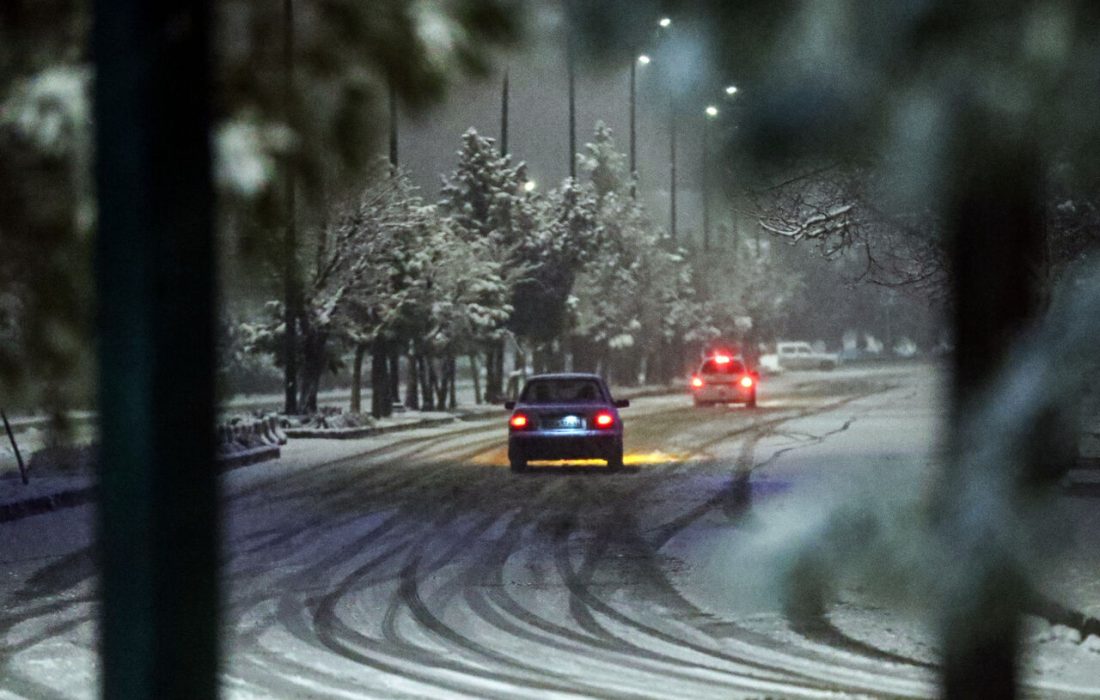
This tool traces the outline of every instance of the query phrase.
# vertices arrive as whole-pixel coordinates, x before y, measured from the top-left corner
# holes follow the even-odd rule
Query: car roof
[[[536,380],[578,380],[582,379],[595,380],[602,383],[604,381],[601,376],[593,373],[546,373],[529,376],[526,381],[528,382]]]
[[[745,362],[745,358],[739,354],[726,356],[733,362],[741,362],[743,365]],[[700,361],[700,366],[706,365],[708,363],[714,361],[714,356],[709,356]]]

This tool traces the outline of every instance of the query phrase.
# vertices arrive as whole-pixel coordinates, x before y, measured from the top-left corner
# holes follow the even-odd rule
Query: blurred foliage
[[[88,98],[89,75],[86,66],[85,37],[89,23],[82,2],[14,0],[0,4],[0,394],[7,405],[47,404],[49,408],[88,400],[87,371],[90,361],[86,354],[89,287],[90,233],[93,222],[88,204],[90,176]],[[26,379],[51,378],[59,380],[31,387]]]
[[[367,166],[390,89],[408,107],[419,108],[439,99],[456,75],[486,73],[495,50],[519,38],[520,8],[515,0],[293,0],[295,80],[287,102],[283,3],[222,0],[213,4],[215,35],[216,180],[222,200],[222,230],[248,252],[278,249],[269,243],[281,236],[287,188],[279,186],[281,174],[292,168],[299,174],[307,214]],[[0,392],[28,404],[65,402],[88,378],[92,286],[89,266],[95,219],[90,177],[91,129],[89,33],[91,3],[78,0],[4,0],[0,6],[0,340]]]

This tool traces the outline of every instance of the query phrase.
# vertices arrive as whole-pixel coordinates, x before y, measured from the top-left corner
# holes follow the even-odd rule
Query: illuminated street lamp
[[[732,96],[738,93],[738,89],[736,85],[732,85],[725,87],[725,92],[727,96]]]
[[[651,61],[650,55],[644,54],[640,54],[637,59],[638,63],[642,65],[648,65]]]
[[[662,28],[668,28],[672,24],[672,20],[668,17],[664,17],[659,20],[658,24]]]
[[[537,187],[536,181],[532,180],[527,180],[523,185],[524,191],[530,193],[534,191]]]
[[[701,192],[703,208],[703,251],[709,250],[710,234],[710,219],[708,190],[709,178],[709,162],[708,158],[709,146],[709,123],[720,115],[717,107],[709,104],[704,110],[706,118],[704,122],[703,134],[702,171],[702,180]]]

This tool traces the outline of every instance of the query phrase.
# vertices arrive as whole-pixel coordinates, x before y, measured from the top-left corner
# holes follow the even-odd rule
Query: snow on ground
[[[681,593],[710,613],[799,645],[810,637],[832,654],[872,655],[929,669],[924,681],[931,683],[937,655],[931,592],[916,582],[928,576],[919,569],[936,561],[918,548],[906,549],[908,526],[918,527],[915,517],[939,465],[936,452],[942,441],[942,405],[939,382],[932,376],[928,382],[906,385],[827,414],[784,423],[782,430],[759,441],[747,457],[744,447],[727,444],[715,457],[751,470],[740,513],[732,522],[717,513],[701,519],[672,539],[662,551],[684,563],[673,580]],[[1100,696],[1100,637],[1082,640],[1077,630],[1029,617],[1026,639],[1025,680],[1042,691]],[[1097,618],[1100,614],[1100,511],[1095,494],[1092,498],[1061,497],[1062,530],[1072,533],[1073,546],[1046,571],[1043,592],[1073,609]],[[790,581],[814,575],[814,570],[795,569],[808,558],[812,562],[843,562],[851,571],[828,584],[825,616],[801,626],[789,619],[790,601],[804,593]]]
[[[552,474],[510,475],[501,456],[507,412],[494,408],[484,418],[354,440],[293,440],[280,458],[225,473],[229,641],[224,688],[228,697],[504,697],[517,690],[549,698],[616,694],[643,697],[679,697],[852,696],[854,688],[890,696],[934,696],[936,647],[919,585],[905,575],[922,563],[922,552],[906,548],[906,527],[935,470],[941,408],[938,377],[927,369],[843,368],[835,372],[793,373],[764,380],[757,411],[740,408],[691,409],[688,394],[636,399],[623,414],[637,471],[618,475]],[[90,551],[93,511],[86,506],[0,524],[0,611],[57,603],[58,607],[0,626],[0,655],[15,672],[0,681],[0,697],[94,697],[97,672]],[[1026,673],[1039,695],[1100,693],[1100,638],[1075,638],[1075,630],[1028,619]],[[1095,578],[1100,537],[1096,498],[1071,498],[1065,513],[1079,541],[1064,566],[1051,572],[1050,596],[1084,610],[1100,601]],[[851,570],[832,587],[824,611],[791,614],[790,602],[806,591],[787,586],[788,574],[808,550],[827,561],[847,561]],[[811,567],[799,571],[804,579],[820,574]],[[867,396],[869,385],[889,387]]]

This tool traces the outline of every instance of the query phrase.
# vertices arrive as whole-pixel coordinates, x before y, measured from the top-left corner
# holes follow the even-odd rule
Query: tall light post
[[[701,192],[703,212],[703,250],[708,252],[710,240],[709,183],[709,124],[719,116],[719,109],[713,105],[708,105],[704,111],[702,162],[702,175]]]
[[[391,168],[391,175],[396,175],[399,166],[398,113],[398,108],[396,90],[392,77],[389,82],[388,89],[389,127],[389,160]]]
[[[630,117],[629,121],[630,137],[629,151],[631,183],[631,196],[636,198],[637,180],[638,175],[637,162],[637,135],[636,120],[637,88],[637,66],[648,66],[651,62],[651,57],[647,54],[643,53],[638,55],[636,59],[631,61],[630,80]]]
[[[636,198],[638,172],[637,167],[637,128],[636,123],[637,101],[637,66],[646,66],[651,62],[651,58],[648,54],[642,53],[640,54],[632,54],[630,68],[629,121],[629,164],[631,180],[631,197]],[[667,17],[663,17],[658,22],[658,26],[662,29],[668,29],[673,21]]]
[[[676,141],[677,119],[677,109],[675,97],[672,97],[670,107],[670,190],[670,237],[674,242],[677,236],[677,145]]]
[[[636,113],[637,91],[637,66],[643,62],[648,63],[649,57],[643,54],[633,61],[633,53],[630,65],[629,104],[629,165],[631,181],[631,197],[636,198],[637,165],[636,142]]]
[[[297,365],[298,275],[296,255],[295,164],[291,161],[286,164],[285,181],[285,231],[283,251],[284,295],[284,412],[289,415],[298,413],[297,390]],[[283,0],[284,102],[288,124],[292,113],[292,102],[294,94],[294,23],[293,0]]]
[[[567,60],[568,84],[568,109],[569,131],[569,173],[571,179],[576,179],[576,104],[575,81],[575,50],[572,26],[572,17],[568,0],[566,4]]]
[[[509,71],[507,68],[504,73],[502,82],[501,105],[501,123],[500,152],[502,156],[507,156],[509,149],[509,108],[510,96]]]

